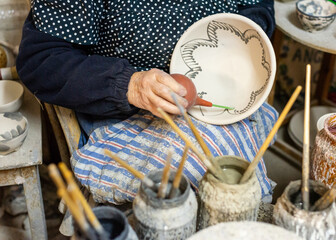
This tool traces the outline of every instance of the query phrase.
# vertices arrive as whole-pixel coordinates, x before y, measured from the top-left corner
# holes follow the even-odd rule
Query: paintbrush
[[[301,86],[298,86],[292,95],[281,114],[280,115],[277,121],[273,127],[265,141],[258,152],[253,160],[249,165],[247,169],[240,180],[240,183],[243,183],[247,181],[250,177],[254,171],[260,160],[267,149],[269,145],[275,134],[280,127],[287,114],[291,108],[299,94],[302,88]]]
[[[161,108],[157,108],[158,111],[165,120],[172,128],[182,139],[195,153],[202,161],[206,166],[211,173],[220,180],[226,182],[228,181],[227,177],[220,168],[216,168],[216,165],[213,165],[211,161],[208,159],[202,154],[200,153],[196,147],[188,138],[178,127],[166,112],[164,112]]]
[[[310,123],[310,88],[311,68],[310,64],[307,64],[306,69],[306,81],[305,96],[304,117],[304,125],[303,146],[303,152],[302,173],[301,193],[302,195],[303,209],[307,211],[309,210],[309,176],[309,147],[310,141],[309,143]]]
[[[183,172],[184,165],[186,161],[187,157],[187,153],[189,149],[189,147],[190,146],[186,145],[183,152],[181,161],[180,162],[179,166],[172,184],[172,187],[169,194],[169,198],[171,199],[177,196],[178,191],[179,187]]]
[[[91,208],[84,197],[82,193],[78,187],[74,179],[72,174],[67,167],[62,161],[58,165],[63,175],[67,182],[68,186],[68,191],[72,197],[73,201],[79,201],[79,203],[82,207],[83,208],[86,215],[91,224],[97,232],[99,234],[99,238],[102,240],[108,240],[108,235],[105,231],[93,212]]]
[[[203,151],[207,157],[208,159],[212,159],[213,157],[209,149],[204,141],[200,135],[198,131],[192,122],[191,118],[188,115],[185,108],[182,106],[181,105],[178,101],[175,93],[171,91],[171,96],[173,99],[176,105],[179,109],[184,118],[188,124],[194,135],[196,139],[200,145]]]
[[[312,206],[311,211],[320,211],[325,209],[331,204],[335,201],[336,197],[336,189],[333,187],[327,191],[319,200],[315,202],[316,203]]]
[[[86,220],[85,216],[77,204],[72,199],[67,191],[66,186],[55,164],[51,164],[48,166],[49,174],[50,176],[57,187],[57,192],[58,196],[64,200],[75,221],[76,221],[79,227],[84,234],[84,235],[88,237],[88,239],[93,239],[91,240],[97,239],[96,237],[91,230],[90,226]]]
[[[146,176],[141,173],[129,165],[121,159],[116,155],[105,149],[104,151],[105,155],[106,155],[113,159],[130,172],[136,177],[140,179],[146,186],[150,188],[154,191],[156,192],[157,190],[157,188],[154,182]]]
[[[168,151],[168,152],[164,169],[163,170],[161,183],[158,190],[157,197],[160,198],[164,199],[166,196],[167,187],[169,179],[170,167],[170,165],[172,157],[173,152],[172,151]]]

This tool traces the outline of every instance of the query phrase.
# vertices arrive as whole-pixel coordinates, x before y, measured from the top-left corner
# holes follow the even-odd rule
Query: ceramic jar
[[[138,239],[134,231],[129,224],[127,219],[123,212],[114,207],[106,206],[101,206],[92,209],[98,220],[108,235],[108,239],[119,240],[138,240]],[[76,223],[74,225],[74,235],[70,240],[93,240],[92,238],[98,240],[102,239],[91,229],[90,234],[93,235],[89,238],[82,233]]]
[[[324,128],[320,131],[318,133],[315,140],[314,148],[312,152],[311,172],[312,178],[325,184],[326,186],[331,187],[335,185],[336,181],[336,114],[330,116],[325,120],[324,124]]]
[[[180,192],[181,194],[174,198],[170,199],[161,199],[157,198],[157,193],[152,190],[142,183],[133,204],[134,222],[134,227],[139,239],[163,239],[167,240],[176,239],[185,239],[193,235],[196,229],[197,201],[194,192],[191,190],[189,182],[185,176],[183,176],[180,185]],[[162,174],[162,170],[149,172],[148,176],[157,186],[161,182]],[[170,174],[169,183],[170,187],[176,173]]]
[[[309,240],[332,240],[336,238],[336,210],[335,203],[332,203],[327,209],[320,211],[306,211],[302,209],[301,180],[294,181],[289,184],[281,196],[277,201],[274,209],[273,218],[273,223],[295,233],[304,239]],[[310,205],[313,205],[328,189],[324,184],[311,180],[310,181]]]
[[[210,172],[206,173],[200,183],[199,191],[200,203],[198,218],[198,229],[202,229],[216,224],[221,222],[238,221],[257,221],[259,206],[261,199],[261,189],[255,173],[243,184],[238,184],[241,177],[249,165],[249,162],[242,158],[235,156],[222,156],[214,159],[219,165],[231,180],[231,182],[227,183],[222,182],[215,177]]]

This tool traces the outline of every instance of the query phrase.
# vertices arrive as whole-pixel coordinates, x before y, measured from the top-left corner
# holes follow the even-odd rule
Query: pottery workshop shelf
[[[40,240],[47,239],[47,233],[44,210],[43,205],[41,188],[38,167],[38,165],[42,164],[42,133],[41,120],[40,105],[32,94],[25,88],[23,106],[18,110],[27,118],[29,126],[28,134],[22,146],[16,151],[4,156],[0,157],[0,186],[23,184],[31,230],[32,239]]]

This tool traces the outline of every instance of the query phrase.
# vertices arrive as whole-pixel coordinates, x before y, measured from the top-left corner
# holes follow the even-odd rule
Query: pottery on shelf
[[[18,111],[21,106],[23,102],[23,98],[24,90],[23,86],[19,83],[15,81],[7,80],[1,80],[0,83],[0,113],[9,112],[14,112]]]
[[[5,155],[15,151],[22,145],[27,135],[28,131],[28,122],[26,118],[19,112],[15,112],[13,113],[0,113],[0,155]]]
[[[201,19],[190,26],[181,37],[175,47],[171,58],[170,69],[171,74],[177,73],[182,74],[191,79],[195,85],[198,97],[205,99],[212,103],[232,107],[235,109],[225,109],[214,107],[205,107],[198,105],[191,107],[187,112],[197,119],[207,123],[218,125],[232,124],[249,116],[255,112],[266,100],[272,88],[276,70],[276,61],[273,47],[269,39],[260,26],[251,20],[241,15],[229,13],[219,13]]]
[[[298,18],[302,25],[304,30],[311,32],[323,29],[330,25],[336,17],[336,5],[328,0],[300,0],[296,2],[296,11]]]

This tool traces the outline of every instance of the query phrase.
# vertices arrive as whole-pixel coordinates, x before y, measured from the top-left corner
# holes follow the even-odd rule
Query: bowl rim
[[[22,139],[22,137],[27,135],[29,127],[29,123],[26,117],[22,114],[22,116],[26,124],[25,131],[24,129],[23,133],[11,139],[7,140],[0,140],[0,143],[4,144],[8,143],[12,143],[15,139],[16,140],[21,137]],[[0,113],[0,114],[4,114],[5,113]]]
[[[269,78],[269,82],[263,91],[264,92],[260,97],[258,101],[255,101],[248,111],[245,112],[229,119],[224,118],[218,119],[213,119],[207,120],[196,117],[193,113],[191,115],[201,121],[215,125],[226,125],[230,124],[235,123],[250,116],[257,111],[260,107],[266,100],[269,96],[275,80],[276,68],[276,59],[274,49],[270,39],[265,32],[257,23],[250,19],[242,15],[234,13],[218,13],[203,18],[197,21],[190,26],[182,35],[176,44],[173,52],[171,58],[171,62],[169,70],[170,73],[182,73],[175,66],[174,61],[175,63],[177,57],[180,53],[177,48],[182,45],[182,44],[190,33],[204,24],[208,23],[214,20],[230,20],[238,22],[242,22],[248,26],[254,29],[260,36],[263,42],[265,47],[265,51],[269,54],[269,59],[271,72]]]
[[[310,17],[319,18],[334,18],[336,17],[336,13],[330,15],[324,16],[318,16],[306,13],[302,11],[299,7],[299,3],[306,1],[315,1],[313,0],[298,0],[296,3],[296,10],[300,12],[302,14]]]
[[[0,108],[4,108],[9,106],[20,99],[20,97],[21,99],[24,93],[24,87],[19,82],[12,80],[0,80],[0,84],[1,86],[3,82],[5,84],[7,83],[17,85],[20,91],[20,92],[19,96],[12,101],[9,102],[5,104],[0,105]],[[2,111],[1,113],[3,113]]]

